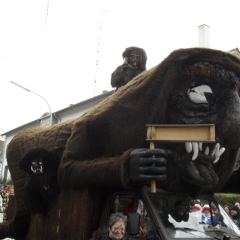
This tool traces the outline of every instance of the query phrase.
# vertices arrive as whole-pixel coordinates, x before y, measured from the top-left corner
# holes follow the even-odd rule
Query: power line
[[[95,68],[95,72],[94,87],[93,96],[95,96],[96,87],[97,79],[98,68],[99,60],[100,46],[102,42],[101,41],[101,34],[103,17],[104,11],[105,13],[104,6],[104,1],[102,1],[102,6],[100,18],[99,36],[98,38],[97,49],[97,55]]]

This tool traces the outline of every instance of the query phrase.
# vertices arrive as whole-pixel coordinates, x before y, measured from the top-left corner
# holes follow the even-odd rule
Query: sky
[[[240,48],[239,14],[240,0],[164,0],[36,0],[0,0],[0,134],[37,119],[50,109],[55,112],[74,104],[101,94],[103,90],[113,90],[110,84],[111,73],[123,63],[122,54],[126,47],[135,46],[145,49],[148,57],[147,64],[147,70],[158,64],[173,51],[180,48],[198,47],[198,27],[206,23],[210,28],[210,48],[226,51],[236,48]],[[28,92],[9,82],[14,82],[32,91]],[[43,99],[31,92],[36,93],[44,98],[47,104]]]

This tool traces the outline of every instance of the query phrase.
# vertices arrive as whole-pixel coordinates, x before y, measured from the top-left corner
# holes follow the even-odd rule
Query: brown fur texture
[[[139,148],[148,148],[149,144],[146,140],[146,124],[166,124],[166,111],[168,98],[178,81],[184,67],[197,62],[208,62],[217,63],[226,69],[234,72],[239,78],[240,74],[240,60],[236,57],[227,53],[220,51],[208,49],[192,48],[194,49],[182,49],[172,52],[163,62],[149,70],[142,73],[136,77],[126,85],[121,88],[107,99],[99,104],[77,119],[59,124],[48,128],[40,128],[28,129],[18,134],[11,142],[8,147],[7,157],[9,167],[13,181],[16,195],[16,211],[14,219],[0,225],[0,237],[21,237],[25,235],[28,230],[29,212],[29,207],[23,194],[24,184],[27,175],[19,169],[18,162],[29,149],[38,146],[44,147],[52,151],[61,158],[58,175],[59,183],[62,188],[78,189],[81,193],[81,187],[106,186],[126,186],[130,184],[128,177],[128,164],[129,154],[132,149]],[[235,162],[233,158],[235,156],[237,149],[233,149],[225,154],[225,159],[219,163],[218,173],[221,180],[217,186],[210,190],[220,189],[229,178]],[[168,184],[165,188],[171,190],[179,189],[173,175],[169,175]],[[192,186],[188,185],[184,185],[187,192]],[[173,166],[170,165],[168,171],[171,173]]]

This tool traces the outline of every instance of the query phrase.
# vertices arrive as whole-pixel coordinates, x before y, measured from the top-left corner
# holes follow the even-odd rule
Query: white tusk
[[[202,147],[203,143],[201,142],[199,142],[198,146],[199,144],[199,150],[202,151]]]
[[[220,155],[222,155],[225,150],[225,148],[223,146],[220,150]]]
[[[204,152],[205,155],[208,155],[209,153],[209,147],[207,146]]]
[[[193,148],[193,154],[192,159],[193,161],[197,158],[199,150],[198,145],[198,143],[197,142],[193,142],[192,144]]]
[[[214,148],[211,153],[211,156],[213,156],[217,153],[215,152],[219,152],[220,146],[220,144],[218,143],[216,143]]]
[[[219,162],[217,161],[219,160],[221,155],[222,155],[225,150],[224,146],[223,148],[219,149],[219,151],[217,151],[215,155],[215,159],[213,163]]]
[[[190,142],[185,142],[185,146],[186,152],[190,153],[191,151],[192,153],[192,143]]]

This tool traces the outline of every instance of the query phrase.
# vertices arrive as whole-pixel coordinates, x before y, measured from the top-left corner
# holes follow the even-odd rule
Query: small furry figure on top
[[[116,87],[116,90],[120,87],[127,84],[130,81],[136,76],[142,72],[146,70],[146,66],[147,56],[145,50],[141,48],[135,47],[130,47],[125,49],[125,50],[122,54],[123,60],[124,58],[124,63],[118,67],[117,68],[112,74],[111,77],[111,85],[112,87]]]

